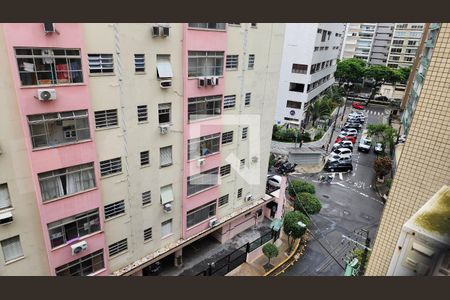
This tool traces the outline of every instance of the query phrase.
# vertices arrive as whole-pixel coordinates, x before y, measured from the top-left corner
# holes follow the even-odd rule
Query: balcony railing
[[[440,23],[432,23],[430,26],[430,30],[436,30],[440,28]]]

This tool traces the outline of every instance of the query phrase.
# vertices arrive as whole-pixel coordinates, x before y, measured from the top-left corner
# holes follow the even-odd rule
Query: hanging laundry
[[[67,64],[58,64],[57,66],[56,64],[57,75],[57,79],[60,80],[68,80],[69,78],[68,69]]]
[[[35,64],[31,63],[24,62],[23,65],[24,71],[30,72],[34,72],[34,65]]]

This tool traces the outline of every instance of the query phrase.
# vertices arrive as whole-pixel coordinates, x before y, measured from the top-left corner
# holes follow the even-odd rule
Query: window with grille
[[[168,146],[160,148],[160,166],[162,167],[166,167],[172,165],[172,146]]]
[[[52,248],[65,244],[70,241],[97,232],[101,230],[99,213],[99,209],[95,209],[83,213],[66,218],[47,224],[48,231]]]
[[[241,198],[242,197],[242,193],[243,189],[241,188],[239,188],[237,194],[237,198]]]
[[[134,55],[135,71],[136,73],[143,72],[145,72],[145,55],[143,54],[136,54]]]
[[[144,241],[148,241],[152,239],[152,229],[151,227],[144,230]]]
[[[249,54],[248,61],[248,69],[252,69],[254,68],[255,58],[255,54]]]
[[[217,167],[188,177],[187,180],[187,194],[188,196],[199,192],[214,186],[218,184],[218,178],[219,168]]]
[[[88,54],[88,60],[89,70],[91,74],[104,74],[113,73],[114,71],[113,55],[111,54]]]
[[[124,239],[109,245],[108,248],[109,252],[109,256],[113,256],[125,251],[128,249],[127,239]]]
[[[218,200],[218,206],[221,207],[227,204],[228,204],[229,200],[229,195],[227,194],[228,195],[221,196]]]
[[[101,249],[85,256],[58,267],[55,270],[57,276],[86,276],[101,270],[104,268],[104,260],[103,249]]]
[[[236,104],[236,95],[226,95],[228,96],[224,96],[224,109],[227,109],[234,108]]]
[[[217,200],[214,200],[202,206],[187,212],[187,227],[189,228],[198,224],[216,215],[216,206]]]
[[[226,164],[228,165],[221,166],[220,171],[220,176],[225,176],[230,174],[231,172],[231,166],[230,164]]]
[[[226,144],[234,142],[233,141],[233,131],[228,131],[230,132],[224,132],[222,135],[222,144]]]
[[[171,234],[172,234],[172,219],[170,219],[161,223],[161,237],[163,238]]]
[[[246,139],[248,135],[248,127],[244,127],[242,130],[242,139]]]
[[[115,216],[125,213],[125,205],[124,200],[123,200],[107,205],[104,207],[105,215],[105,219],[109,219]]]
[[[4,184],[0,184],[0,210],[3,209],[11,207],[11,202],[8,187],[7,183],[2,183]]]
[[[55,85],[64,84],[83,83],[83,78],[81,60],[80,49],[42,48],[16,48],[15,51],[19,74],[22,86],[43,85]]]
[[[96,128],[104,128],[109,127],[118,126],[118,118],[117,109],[113,109],[111,110],[97,111],[94,113],[95,117],[95,120]]]
[[[102,161],[100,163],[100,173],[102,177],[105,176],[122,172],[121,158],[119,158],[121,157],[112,159],[108,160]]]
[[[245,159],[241,159],[240,162],[240,167],[241,169],[245,167]]]
[[[215,133],[217,134],[213,134],[192,139],[188,140],[188,158],[189,160],[198,158],[210,155],[219,152],[220,148],[220,133]]]
[[[249,106],[251,101],[251,93],[246,93],[245,96],[245,100],[244,102],[245,106]]]
[[[142,193],[142,205],[146,205],[151,204],[151,191],[147,191]]]
[[[238,68],[238,55],[227,55],[226,58],[226,69],[229,70],[237,70]]]
[[[45,202],[94,188],[96,186],[94,168],[93,163],[89,163],[51,171],[38,174],[38,178],[41,191],[42,201]]]
[[[221,30],[225,30],[225,24],[227,23],[188,23],[189,28],[195,28],[210,29]]]
[[[24,256],[21,244],[19,235],[17,235],[17,236],[3,240],[0,242],[2,250],[4,257],[4,261],[7,262],[17,259]]]
[[[170,123],[171,121],[171,103],[165,103],[163,104],[159,104],[158,107],[158,116],[159,124],[163,124]]]
[[[222,95],[213,95],[215,96],[197,97],[188,99],[188,117],[189,121],[198,120],[212,117],[217,116],[221,114],[222,99]]]
[[[147,105],[139,105],[141,106],[137,106],[137,110],[138,122],[144,122],[148,121],[148,112]]]
[[[141,167],[150,165],[150,162],[149,151],[143,151],[141,152],[140,153],[140,163]]]
[[[208,51],[188,51],[188,77],[194,77],[217,76],[223,76],[224,56],[224,52]]]

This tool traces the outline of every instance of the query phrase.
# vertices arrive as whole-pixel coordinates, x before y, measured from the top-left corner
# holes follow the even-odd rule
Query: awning
[[[167,59],[161,59],[157,61],[157,67],[158,77],[161,78],[172,78],[173,76],[173,74],[170,61]]]
[[[280,231],[281,228],[283,224],[283,220],[279,219],[278,220],[277,218],[273,220],[270,225],[270,228],[274,230],[275,231]]]
[[[164,204],[172,202],[174,199],[172,185],[170,185],[161,188],[161,194],[160,198],[161,200],[161,204],[165,205]]]

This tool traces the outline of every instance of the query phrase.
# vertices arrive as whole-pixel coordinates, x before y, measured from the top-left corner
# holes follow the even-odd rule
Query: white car
[[[272,187],[276,188],[280,188],[281,184],[281,180],[282,180],[281,176],[277,175],[267,175],[267,183]]]
[[[358,151],[365,152],[369,152],[371,148],[372,141],[370,139],[362,137],[358,146]]]
[[[348,128],[344,129],[340,132],[342,133],[346,132],[348,133],[357,135],[358,133],[358,131],[354,128]]]
[[[352,157],[352,150],[351,150],[347,148],[339,148],[330,153],[328,160],[329,162],[333,162],[342,158],[347,158],[351,159]]]
[[[383,152],[383,145],[380,143],[376,143],[375,148],[374,146],[374,151],[377,155],[378,154]]]
[[[333,146],[332,150],[335,150],[341,148],[347,148],[351,150],[353,150],[353,144],[352,142],[347,140],[344,140],[339,143],[335,143]]]

